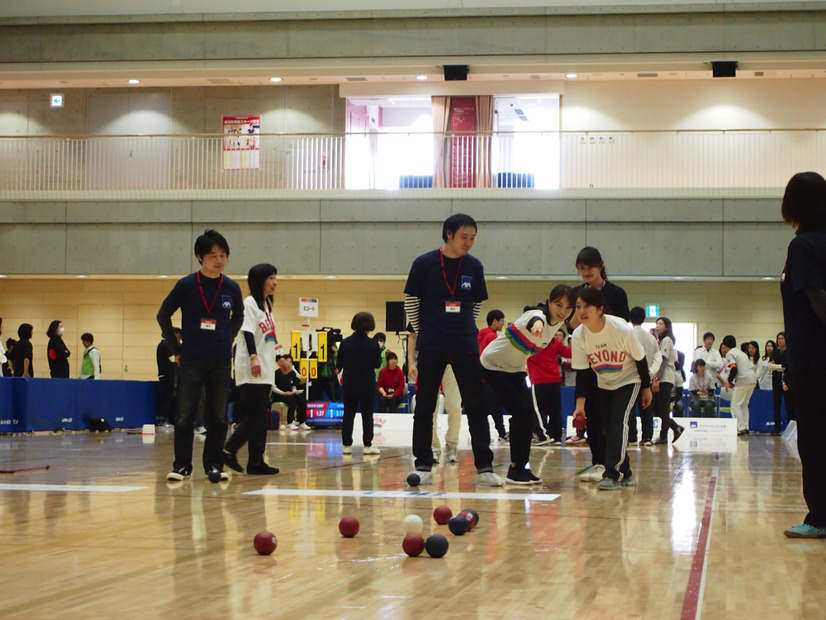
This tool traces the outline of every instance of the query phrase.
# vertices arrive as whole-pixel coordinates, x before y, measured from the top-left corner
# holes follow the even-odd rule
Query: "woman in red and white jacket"
[[[531,383],[533,400],[536,417],[534,425],[534,433],[538,436],[535,445],[561,445],[563,429],[561,415],[561,392],[562,376],[560,368],[559,357],[571,359],[572,351],[564,342],[564,333],[561,340],[558,335],[562,332],[557,331],[554,337],[546,348],[529,357],[527,361],[527,372]]]

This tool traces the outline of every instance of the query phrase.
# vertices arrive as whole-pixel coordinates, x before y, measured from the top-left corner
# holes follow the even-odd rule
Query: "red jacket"
[[[479,345],[479,351],[481,356],[481,352],[482,353],[489,343],[496,339],[499,334],[491,328],[487,327],[479,331],[477,336]]]
[[[555,383],[561,383],[562,379],[557,354],[566,359],[571,357],[571,348],[563,344],[554,337],[548,346],[544,349],[528,358],[527,363],[527,372],[532,384]]]
[[[404,394],[405,380],[404,373],[398,365],[394,371],[388,367],[382,368],[379,372],[378,377],[377,388],[383,388],[387,392],[393,390],[393,396],[400,396]]]

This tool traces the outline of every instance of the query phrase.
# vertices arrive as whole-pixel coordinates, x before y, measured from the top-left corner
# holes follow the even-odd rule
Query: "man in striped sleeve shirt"
[[[473,218],[465,214],[454,214],[444,222],[442,234],[444,246],[417,257],[411,267],[405,289],[405,309],[412,328],[408,352],[409,379],[418,382],[412,444],[416,470],[421,484],[431,484],[433,480],[431,470],[434,460],[431,445],[433,412],[436,406],[441,380],[447,364],[451,365],[461,393],[469,427],[477,474],[477,484],[488,486],[503,486],[502,478],[493,473],[493,453],[490,447],[490,435],[483,394],[476,321],[487,295],[483,266],[480,261],[469,254],[475,241],[477,226]]]

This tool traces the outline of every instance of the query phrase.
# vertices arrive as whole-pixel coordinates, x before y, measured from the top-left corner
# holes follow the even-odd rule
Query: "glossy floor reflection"
[[[476,489],[471,450],[460,450],[460,463],[439,466],[432,490],[459,495],[446,498],[412,494],[403,482],[412,467],[409,447],[385,442],[380,457],[364,457],[359,446],[352,456],[342,456],[337,430],[270,434],[267,458],[283,472],[271,478],[233,474],[230,483],[210,484],[198,469],[191,480],[170,485],[164,480],[172,459],[172,434],[160,434],[151,441],[124,433],[0,438],[0,467],[52,466],[49,470],[0,475],[0,518],[3,595],[0,601],[1,618],[430,618],[826,618],[826,541],[788,540],[781,531],[803,517],[799,462],[780,438],[753,436],[739,441],[736,454],[687,454],[671,446],[630,450],[638,487],[603,493],[574,475],[591,461],[588,448],[533,449],[532,468],[546,483],[535,488]],[[412,512],[424,518],[426,534],[444,533],[452,544],[444,559],[406,557],[401,548],[401,519]],[[470,506],[480,513],[480,526],[459,538],[432,520],[433,508],[444,503],[455,511]],[[265,528],[277,534],[279,545],[273,556],[257,556],[251,546],[254,535]],[[345,514],[358,517],[362,529],[355,539],[342,539],[336,524]],[[500,473],[508,459],[507,446],[495,447]]]

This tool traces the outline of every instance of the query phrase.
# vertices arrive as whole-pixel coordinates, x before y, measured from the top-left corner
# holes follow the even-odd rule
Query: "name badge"
[[[200,329],[205,330],[212,331],[216,331],[217,321],[212,319],[202,318],[200,324]]]
[[[445,308],[446,312],[451,313],[461,313],[461,302],[445,302]]]

